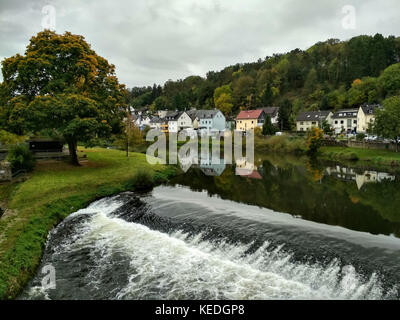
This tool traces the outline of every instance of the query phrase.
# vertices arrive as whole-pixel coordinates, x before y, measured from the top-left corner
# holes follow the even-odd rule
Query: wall
[[[10,164],[7,162],[0,162],[0,181],[11,181],[12,179],[12,173]]]
[[[371,142],[364,142],[354,141],[350,141],[346,144],[350,147],[361,148],[368,149],[387,150],[396,151],[397,149],[397,145],[392,143]],[[399,145],[399,149],[400,151],[400,147]]]

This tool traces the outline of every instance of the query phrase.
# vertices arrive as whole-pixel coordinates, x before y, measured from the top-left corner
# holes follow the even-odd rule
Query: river
[[[51,232],[39,270],[21,295],[20,299],[399,299],[400,277],[400,178],[396,173],[347,167],[333,163],[325,164],[313,163],[306,160],[261,157],[251,171],[239,166],[213,165],[204,163],[179,175],[167,184],[158,187],[146,194],[125,193],[94,202],[90,206],[71,215]],[[56,283],[55,288],[45,288],[41,285],[44,275],[43,266],[54,266]]]

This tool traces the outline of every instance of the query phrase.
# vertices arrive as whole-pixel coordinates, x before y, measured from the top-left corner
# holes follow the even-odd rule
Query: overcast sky
[[[118,78],[129,87],[155,84],[162,84],[169,79],[175,80],[192,75],[203,75],[210,70],[219,70],[227,66],[241,62],[250,62],[274,53],[283,53],[296,48],[306,49],[316,42],[334,38],[345,40],[357,35],[381,33],[386,36],[391,35],[400,36],[400,0],[324,0],[320,1],[294,0],[132,0],[128,1],[92,0],[50,0],[46,1],[12,0],[0,0],[0,59],[24,52],[31,36],[42,30],[44,15],[41,11],[45,5],[52,5],[56,11],[56,32],[61,33],[67,31],[83,35],[97,53],[115,65]],[[351,13],[345,14],[342,10],[345,5],[352,5],[356,10],[355,28],[351,28]]]

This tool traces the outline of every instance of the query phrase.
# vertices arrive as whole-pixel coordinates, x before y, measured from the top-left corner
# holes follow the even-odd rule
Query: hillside
[[[188,108],[219,108],[227,115],[236,115],[240,109],[252,109],[269,105],[292,105],[292,116],[305,109],[335,109],[351,107],[366,103],[379,103],[388,95],[395,94],[400,86],[394,88],[387,84],[388,79],[399,72],[399,65],[391,67],[385,79],[382,74],[385,69],[392,65],[400,62],[400,39],[393,36],[383,37],[380,33],[373,36],[359,36],[346,41],[332,39],[317,43],[307,50],[296,49],[286,54],[275,54],[252,63],[238,64],[227,67],[218,72],[212,71],[208,72],[205,78],[197,76],[190,76],[183,80],[168,81],[162,86],[156,84],[152,87],[134,88],[130,89],[130,103],[137,108],[149,107],[154,110],[167,109],[184,110]]]

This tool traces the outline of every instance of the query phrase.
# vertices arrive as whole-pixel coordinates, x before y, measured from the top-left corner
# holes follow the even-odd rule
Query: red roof
[[[264,111],[262,110],[250,110],[246,111],[241,111],[237,117],[236,119],[239,120],[254,119],[258,119],[262,113]]]

